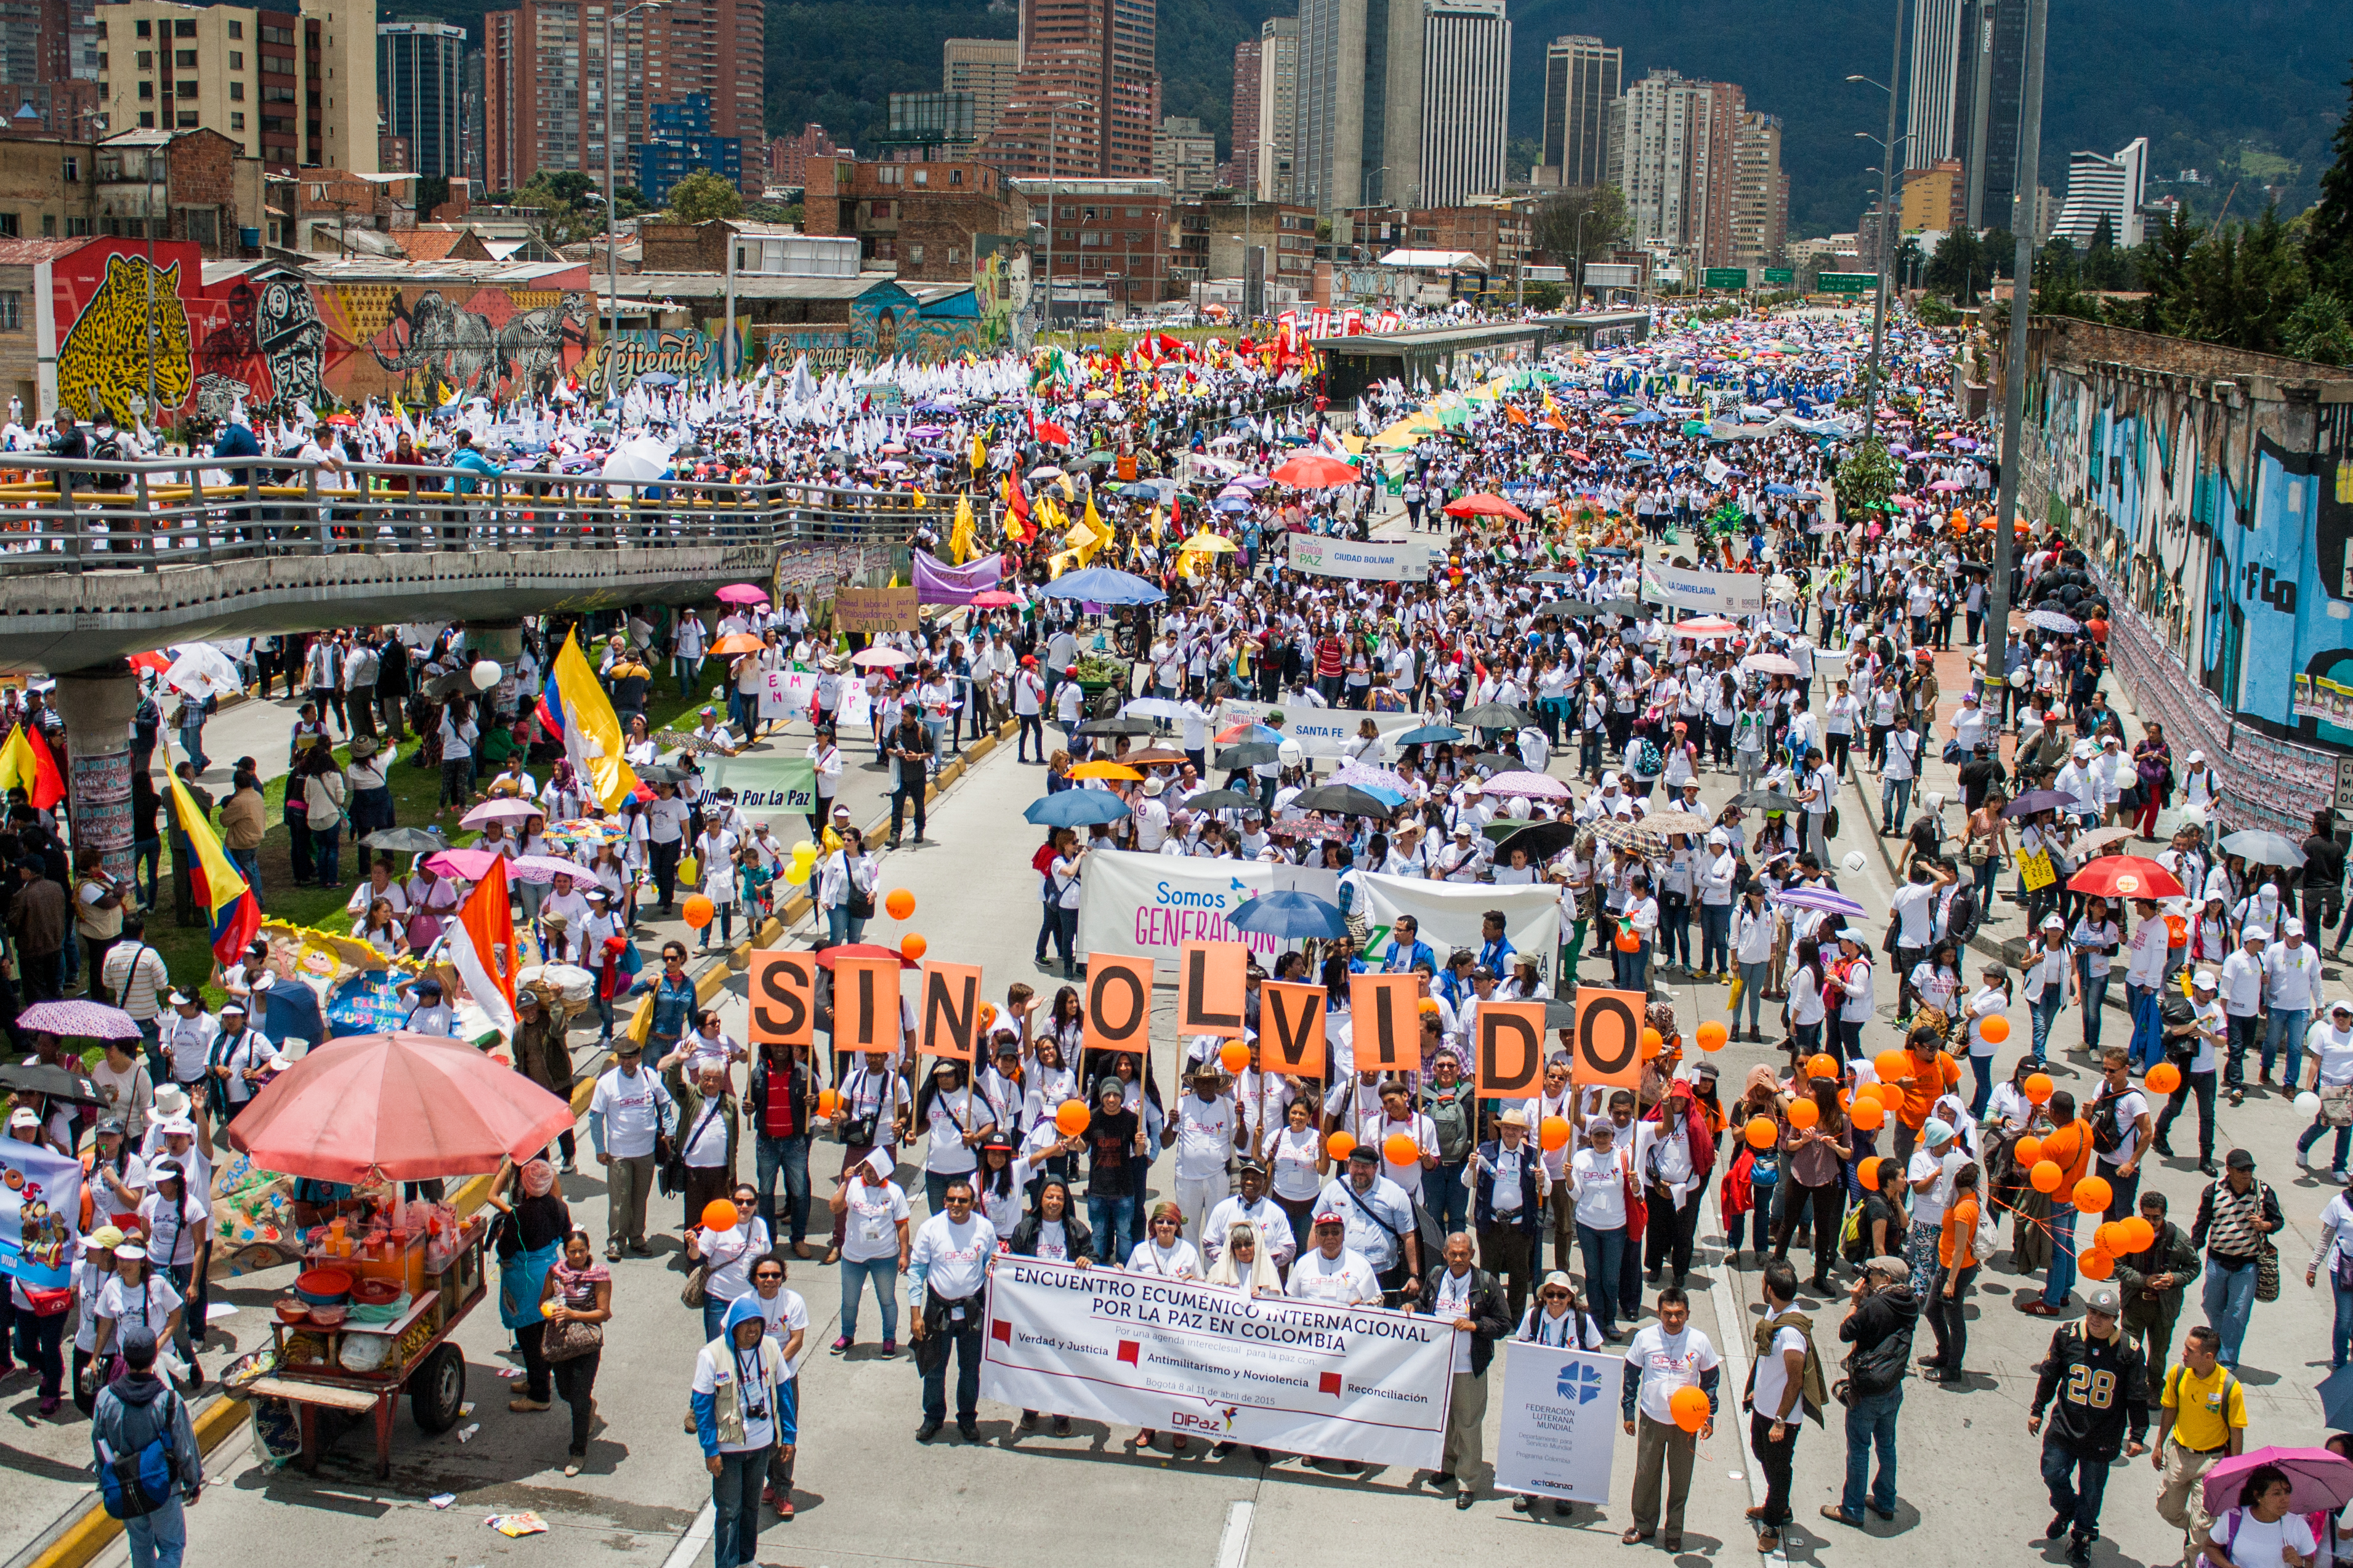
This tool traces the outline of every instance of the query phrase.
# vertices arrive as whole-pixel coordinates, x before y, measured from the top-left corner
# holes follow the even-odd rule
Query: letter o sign
[[[1583,1085],[1638,1086],[1640,1079],[1640,1052],[1643,1015],[1638,1004],[1644,1000],[1636,994],[1600,992],[1587,987],[1578,997],[1576,1035],[1576,1079]]]

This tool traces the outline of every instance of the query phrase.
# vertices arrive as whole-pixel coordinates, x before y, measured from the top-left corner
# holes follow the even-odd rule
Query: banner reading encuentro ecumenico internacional
[[[991,1264],[981,1393],[1005,1405],[1337,1459],[1433,1468],[1440,1463],[1451,1371],[1454,1328],[1433,1318],[1281,1298],[1249,1298],[1230,1288],[1108,1268],[1086,1268],[1006,1254]]]

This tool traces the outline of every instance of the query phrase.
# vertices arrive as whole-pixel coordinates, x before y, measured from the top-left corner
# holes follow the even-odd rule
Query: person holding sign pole
[[[1324,1189],[1321,1208],[1343,1215],[1348,1247],[1373,1267],[1383,1291],[1383,1305],[1396,1306],[1401,1294],[1419,1294],[1421,1272],[1417,1222],[1412,1202],[1403,1189],[1377,1171],[1384,1156],[1372,1142],[1359,1142],[1349,1151],[1346,1175],[1330,1181]]]

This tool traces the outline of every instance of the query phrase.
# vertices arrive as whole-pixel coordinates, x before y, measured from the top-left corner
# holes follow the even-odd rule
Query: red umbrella
[[[1321,488],[1356,482],[1359,473],[1352,465],[1321,454],[1303,453],[1289,459],[1275,468],[1271,476],[1274,482],[1300,488]]]
[[[425,1179],[489,1172],[504,1157],[527,1158],[575,1125],[571,1104],[466,1043],[409,1032],[341,1037],[313,1050],[260,1089],[229,1130],[229,1142],[262,1170],[340,1183]]]
[[[817,961],[818,966],[830,971],[838,960],[844,958],[888,959],[898,961],[903,970],[920,968],[918,962],[907,958],[899,951],[870,943],[835,945],[819,950]]]
[[[987,590],[976,594],[972,600],[973,606],[984,608],[1010,607],[1018,602],[1013,595],[1001,590]]]
[[[2069,890],[2103,897],[2158,900],[2184,896],[2186,891],[2172,873],[2157,861],[2137,856],[2100,857],[2087,863],[2067,884]]]
[[[163,651],[150,651],[133,655],[127,660],[133,671],[147,671],[161,674],[168,670],[172,662],[171,657]]]
[[[1528,515],[1510,502],[1492,493],[1481,492],[1461,498],[1446,504],[1443,510],[1449,516],[1462,517],[1480,515],[1506,517],[1516,521],[1528,521]]]

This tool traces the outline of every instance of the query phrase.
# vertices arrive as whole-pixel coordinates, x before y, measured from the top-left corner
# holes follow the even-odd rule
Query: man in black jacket
[[[1849,1387],[1845,1428],[1848,1468],[1841,1502],[1821,1506],[1823,1517],[1858,1529],[1865,1523],[1864,1507],[1883,1520],[1894,1520],[1896,1497],[1895,1428],[1919,1307],[1910,1284],[1911,1266],[1901,1258],[1886,1254],[1868,1259],[1851,1293],[1852,1309],[1840,1326],[1840,1339],[1854,1347],[1844,1361]],[[1875,1481],[1870,1473],[1874,1447],[1879,1463]]]
[[[1445,1238],[1442,1268],[1431,1272],[1421,1282],[1418,1310],[1450,1322],[1456,1331],[1453,1351],[1453,1376],[1440,1468],[1433,1479],[1439,1484],[1460,1480],[1455,1507],[1465,1510],[1475,1501],[1474,1472],[1482,1462],[1483,1420],[1487,1404],[1486,1374],[1495,1342],[1510,1332],[1515,1320],[1505,1315],[1505,1302],[1494,1275],[1472,1266],[1472,1242],[1468,1233],[1457,1232]]]
[[[2027,1426],[2030,1436],[2042,1433],[2046,1409],[2052,1410],[2051,1426],[2044,1437],[2042,1471],[2055,1512],[2043,1538],[2055,1542],[2063,1531],[2071,1534],[2067,1560],[2079,1567],[2088,1563],[2108,1473],[2120,1447],[2127,1458],[2143,1454],[2148,1420],[2146,1371],[2140,1352],[2121,1331],[2119,1297],[2113,1287],[2103,1285],[2089,1294],[2085,1319],[2057,1330],[2042,1368]]]
[[[2138,1213],[2155,1233],[2149,1248],[2117,1258],[2112,1281],[2122,1306],[2121,1322],[2127,1337],[2142,1347],[2145,1368],[2161,1368],[2168,1365],[2171,1338],[2189,1285],[2201,1274],[2201,1257],[2183,1229],[2168,1219],[2168,1201],[2163,1193],[2148,1191],[2138,1195]]]
[[[2336,813],[2325,807],[2312,815],[2312,834],[2301,844],[2306,858],[2298,877],[2303,922],[2307,932],[2315,933],[2315,942],[2339,909],[2347,856],[2336,838]]]
[[[808,1160],[816,1088],[808,1058],[809,1045],[789,1046],[770,1042],[763,1044],[752,1068],[744,1102],[747,1131],[753,1133],[760,1212],[774,1237],[776,1233],[776,1184],[782,1173],[789,1215],[789,1240],[797,1257],[806,1259],[813,1255],[807,1238],[811,1199]]]
[[[1478,1237],[1480,1258],[1488,1270],[1504,1279],[1511,1321],[1516,1324],[1524,1314],[1542,1228],[1541,1200],[1549,1182],[1537,1149],[1528,1142],[1525,1112],[1516,1109],[1504,1111],[1499,1122],[1500,1138],[1480,1144],[1471,1163],[1473,1184],[1472,1224]]]

